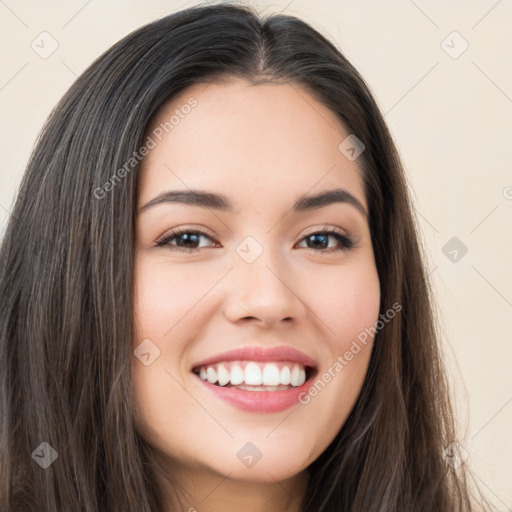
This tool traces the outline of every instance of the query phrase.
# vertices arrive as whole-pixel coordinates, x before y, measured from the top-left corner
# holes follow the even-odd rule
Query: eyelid
[[[351,234],[347,230],[337,227],[328,225],[324,225],[320,227],[314,227],[310,228],[302,235],[301,239],[316,233],[328,231],[332,232],[336,232],[336,233],[347,237],[348,238],[352,238]]]
[[[187,226],[174,228],[167,231],[155,241],[155,246],[160,246],[158,245],[165,241],[169,238],[178,236],[184,233],[196,233],[201,236],[205,236],[209,238],[217,244],[220,243],[216,239],[214,235],[212,235],[209,229],[202,225],[196,225],[195,227]]]

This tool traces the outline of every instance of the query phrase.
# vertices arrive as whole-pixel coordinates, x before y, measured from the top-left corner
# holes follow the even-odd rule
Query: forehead
[[[153,120],[147,134],[155,144],[143,160],[139,176],[139,206],[163,191],[179,188],[207,189],[233,196],[233,202],[247,205],[253,200],[272,197],[277,201],[303,194],[308,191],[317,192],[328,188],[341,187],[347,189],[366,207],[360,169],[356,161],[351,161],[339,150],[339,145],[349,134],[334,113],[297,84],[268,84],[252,85],[240,78],[226,82],[195,85],[186,89],[163,106]]]

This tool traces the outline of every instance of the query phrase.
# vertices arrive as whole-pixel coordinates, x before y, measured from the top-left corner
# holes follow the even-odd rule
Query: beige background
[[[365,78],[380,105],[403,158],[429,258],[428,267],[436,287],[441,323],[445,332],[445,348],[457,400],[463,446],[483,489],[496,504],[496,511],[512,511],[512,340],[511,329],[512,309],[512,58],[512,0],[463,2],[457,1],[394,0],[388,2],[316,0],[288,0],[276,2],[253,2],[263,13],[281,11],[303,18],[336,43]],[[76,78],[101,53],[125,35],[145,23],[198,2],[143,0],[101,2],[81,0],[57,1],[0,0],[0,35],[1,45],[0,92],[2,156],[0,178],[0,227],[2,234],[30,152],[47,115]],[[454,236],[467,247],[467,253],[454,262],[453,247],[444,245]],[[51,49],[52,37],[59,47],[45,59],[30,47],[38,45],[44,36],[46,49]]]

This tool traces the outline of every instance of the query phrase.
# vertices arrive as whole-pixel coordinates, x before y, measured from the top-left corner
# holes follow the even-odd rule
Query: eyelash
[[[309,234],[302,238],[301,241],[313,236],[314,235],[329,235],[335,238],[342,247],[337,248],[323,249],[315,252],[326,253],[331,253],[341,251],[348,251],[354,246],[355,242],[352,237],[342,234],[334,230],[328,230],[318,231]],[[169,242],[183,234],[191,234],[203,236],[213,240],[208,234],[200,230],[180,229],[176,229],[168,236],[156,243],[155,247],[168,247],[174,250],[191,253],[199,250],[199,248],[185,248],[170,244]],[[314,250],[314,248],[308,248]]]

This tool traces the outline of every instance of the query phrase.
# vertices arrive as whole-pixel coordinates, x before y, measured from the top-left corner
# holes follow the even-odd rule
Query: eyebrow
[[[214,209],[228,212],[234,209],[232,204],[228,198],[224,195],[200,190],[176,190],[165,192],[157,196],[148,202],[139,209],[139,214],[151,207],[165,203],[177,203]],[[303,212],[318,209],[336,203],[345,203],[353,206],[366,218],[368,218],[368,214],[362,204],[358,199],[345,189],[339,188],[312,195],[304,195],[298,198],[292,207],[292,211],[297,212]]]

